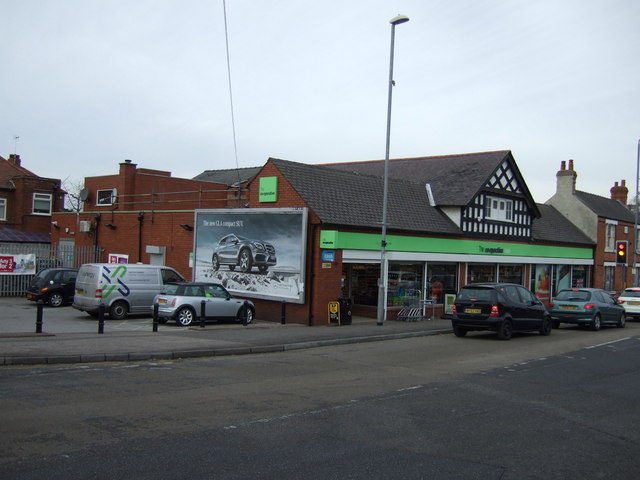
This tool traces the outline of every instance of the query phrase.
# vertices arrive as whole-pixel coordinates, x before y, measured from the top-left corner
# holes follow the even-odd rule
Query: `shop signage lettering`
[[[504,254],[506,250],[501,247],[487,247],[479,246],[479,249],[480,253],[485,254]]]

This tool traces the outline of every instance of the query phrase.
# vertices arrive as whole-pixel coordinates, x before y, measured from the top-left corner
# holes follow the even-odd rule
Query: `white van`
[[[162,266],[138,264],[122,264],[95,263],[81,265],[76,281],[73,308],[86,312],[93,316],[98,316],[100,304],[104,304],[105,312],[113,319],[123,319],[129,314],[143,313],[148,315],[154,298],[161,290],[164,284],[175,281],[184,281],[183,277],[173,268]]]

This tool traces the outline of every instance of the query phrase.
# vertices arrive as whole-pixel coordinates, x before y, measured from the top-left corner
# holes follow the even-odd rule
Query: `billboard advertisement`
[[[306,242],[307,208],[259,208],[255,209],[204,209],[195,211],[194,228],[194,281],[221,283],[227,290],[242,296],[295,303],[304,303],[304,282]]]

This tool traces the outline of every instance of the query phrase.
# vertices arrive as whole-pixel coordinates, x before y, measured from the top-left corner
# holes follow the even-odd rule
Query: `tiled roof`
[[[325,224],[364,227],[380,227],[382,218],[383,180],[380,176],[358,174],[324,166],[304,164],[271,158],[270,160],[282,173],[298,193]],[[460,229],[437,208],[430,206],[424,185],[390,178],[387,214],[387,228],[437,234],[461,235]]]
[[[635,215],[623,204],[616,200],[580,191],[576,191],[575,196],[590,209],[600,217],[627,222],[634,223],[635,221]]]
[[[518,169],[509,150],[453,155],[399,159],[389,159],[389,177],[410,181],[421,185],[430,184],[436,203],[443,206],[465,206],[472,200],[492,174],[505,159],[511,160],[514,169]],[[326,165],[331,168],[378,176],[382,177],[384,173],[384,160],[342,163]],[[520,183],[526,189],[524,182],[521,178]]]
[[[260,171],[262,167],[245,167],[243,168],[235,169],[213,170],[207,170],[193,178],[195,180],[199,180],[225,184],[229,186],[236,185],[239,180],[243,183],[251,179]]]
[[[7,226],[0,226],[0,242],[29,243],[50,243],[50,234],[48,233],[23,232]]]
[[[538,241],[564,243],[572,243],[593,246],[594,242],[585,234],[558,211],[553,206],[544,204],[538,204],[537,206],[541,214],[539,218],[534,219],[532,228],[534,240]]]

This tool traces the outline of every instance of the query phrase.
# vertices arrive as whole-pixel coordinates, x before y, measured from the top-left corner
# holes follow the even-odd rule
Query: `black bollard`
[[[102,303],[100,303],[98,309],[98,334],[103,334],[104,332],[104,325],[105,305]]]
[[[43,311],[44,305],[42,300],[38,300],[37,302],[37,306],[36,327],[36,333],[42,333],[43,321]]]
[[[201,303],[200,322],[200,327],[203,328],[205,327],[205,309],[206,301],[202,299]]]
[[[158,332],[158,315],[159,307],[158,303],[154,303],[153,310],[153,326],[152,331],[154,332]]]
[[[243,326],[247,326],[248,324],[248,302],[245,300],[243,304],[242,322]]]
[[[281,305],[281,323],[282,325],[286,324],[286,303],[284,300]]]

